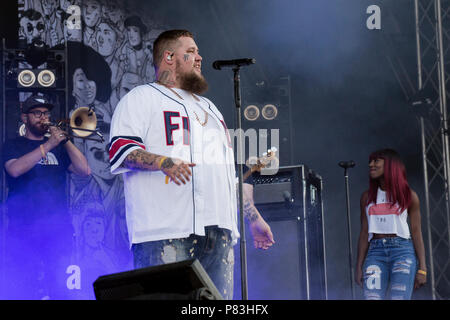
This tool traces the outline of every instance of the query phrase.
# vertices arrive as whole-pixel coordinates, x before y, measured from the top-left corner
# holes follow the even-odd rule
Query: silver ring
[[[63,134],[58,135],[61,137],[62,137],[65,135]]]

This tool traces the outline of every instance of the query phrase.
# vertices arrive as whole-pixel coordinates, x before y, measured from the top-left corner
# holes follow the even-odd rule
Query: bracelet
[[[48,163],[47,158],[47,156],[45,152],[43,144],[41,144],[40,147],[41,154],[42,156],[42,161],[43,159],[46,164]]]
[[[425,276],[427,275],[427,272],[423,270],[419,269],[418,271],[417,269],[417,273],[421,274]]]
[[[162,162],[166,159],[168,158],[164,156],[163,156],[158,165],[158,169],[161,169]]]

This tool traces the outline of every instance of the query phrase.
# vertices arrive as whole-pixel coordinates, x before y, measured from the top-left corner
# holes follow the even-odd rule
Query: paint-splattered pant
[[[386,299],[387,292],[390,292],[390,298],[393,300],[404,300],[411,299],[417,267],[417,261],[412,240],[398,237],[388,238],[374,239],[370,241],[368,252],[363,267],[364,291],[364,295],[367,300],[372,300]]]
[[[198,259],[221,294],[224,299],[231,300],[233,297],[233,283],[234,253],[231,241],[231,234],[229,230],[213,227],[205,227],[205,236],[192,235],[188,238],[176,239],[171,239],[133,244],[132,249],[134,257],[134,268],[141,268],[192,259]]]

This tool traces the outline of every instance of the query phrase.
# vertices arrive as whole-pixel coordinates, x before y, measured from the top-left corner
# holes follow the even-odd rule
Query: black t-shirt
[[[48,160],[46,163],[41,159],[32,169],[16,178],[12,177],[5,170],[9,190],[7,202],[9,222],[12,227],[16,226],[36,224],[62,224],[68,222],[69,216],[67,209],[66,180],[66,172],[71,162],[64,147],[60,145],[48,152],[47,156]],[[2,154],[3,167],[8,160],[17,159],[34,150],[49,139],[39,140],[31,140],[24,137],[19,137],[7,141],[3,146],[3,156]]]

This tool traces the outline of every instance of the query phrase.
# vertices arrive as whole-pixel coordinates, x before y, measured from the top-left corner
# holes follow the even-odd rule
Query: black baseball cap
[[[27,113],[31,110],[38,107],[44,107],[51,111],[54,106],[45,98],[45,97],[37,95],[31,95],[30,97],[25,100],[22,104],[22,111],[23,113]]]

